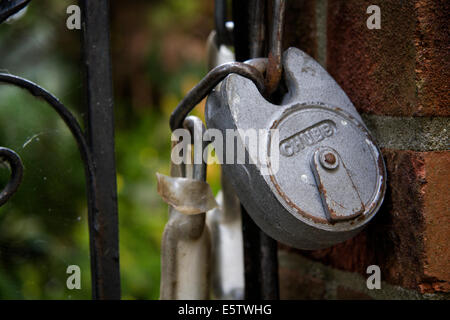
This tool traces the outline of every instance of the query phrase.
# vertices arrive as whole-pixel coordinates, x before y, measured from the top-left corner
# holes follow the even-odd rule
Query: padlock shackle
[[[181,128],[186,117],[195,107],[199,103],[225,78],[229,75],[233,73],[240,75],[253,81],[260,92],[264,92],[264,77],[258,69],[248,64],[239,62],[230,62],[218,66],[211,70],[195,87],[191,89],[174,110],[170,118],[170,126],[172,131]]]

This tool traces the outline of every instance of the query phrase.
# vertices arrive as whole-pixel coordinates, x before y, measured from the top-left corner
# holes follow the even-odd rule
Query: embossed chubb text
[[[307,147],[314,145],[321,141],[334,135],[336,130],[336,126],[333,122],[329,120],[325,120],[315,124],[285,139],[280,142],[280,154],[286,157],[290,157],[296,154]]]

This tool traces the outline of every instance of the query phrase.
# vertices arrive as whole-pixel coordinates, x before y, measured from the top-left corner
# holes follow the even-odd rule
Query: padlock
[[[160,299],[165,300],[179,299],[183,300],[200,299],[208,299],[210,291],[210,268],[211,254],[209,229],[205,224],[205,213],[215,207],[215,201],[209,186],[206,182],[206,162],[192,164],[192,160],[187,160],[193,153],[189,147],[183,155],[184,161],[180,164],[171,163],[171,178],[157,173],[158,181],[158,192],[165,202],[169,203],[169,220],[165,226],[161,244],[161,274]],[[191,137],[202,136],[204,132],[204,126],[201,120],[193,115],[183,120],[184,128],[188,130]],[[202,151],[207,145],[206,141],[201,142],[195,147],[200,147]],[[192,139],[191,143],[195,146],[196,140]]]
[[[237,192],[239,198],[253,219],[263,231],[278,241],[300,249],[316,249],[325,248],[348,239],[358,233],[375,215],[383,201],[386,183],[385,165],[380,151],[349,98],[330,75],[315,60],[299,49],[289,48],[283,56],[284,80],[287,90],[280,105],[275,105],[264,98],[252,81],[232,73],[207,97],[205,117],[208,128],[219,129],[223,134],[224,160],[229,152],[234,151],[234,163],[223,163],[223,171]],[[267,167],[260,161],[239,163],[237,150],[227,150],[226,137],[230,130],[236,134],[235,142],[245,147],[246,159],[257,159],[245,135],[246,130],[252,129],[264,132],[267,143],[259,145],[258,154],[267,160]],[[278,168],[270,160],[278,152]]]

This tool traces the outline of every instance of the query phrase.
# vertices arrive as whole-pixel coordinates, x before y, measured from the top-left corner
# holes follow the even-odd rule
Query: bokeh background
[[[168,174],[170,149],[169,115],[184,94],[198,82],[206,72],[206,40],[213,27],[213,1],[157,0],[132,0],[126,1],[111,1],[111,30],[115,99],[117,178],[118,185],[120,234],[120,255],[122,294],[123,299],[157,299],[159,295],[160,267],[160,240],[167,217],[167,207],[156,193],[156,172]],[[18,192],[7,204],[0,208],[0,299],[91,299],[87,214],[84,173],[77,147],[68,129],[49,107],[20,89],[2,85],[0,89],[0,145],[14,150],[20,154],[25,166],[24,180]],[[24,16],[17,20],[0,26],[0,70],[30,79],[53,93],[84,123],[83,76],[81,65],[80,31],[66,29],[66,8],[77,1],[42,0],[31,2]],[[73,264],[81,267],[82,290],[68,290],[66,268]],[[219,167],[208,166],[208,179],[216,193],[219,186]],[[9,176],[8,168],[0,164],[0,187],[4,186]],[[202,117],[204,102],[193,113]]]

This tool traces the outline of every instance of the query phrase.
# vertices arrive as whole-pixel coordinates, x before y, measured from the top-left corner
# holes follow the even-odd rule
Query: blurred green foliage
[[[112,24],[113,64],[115,89],[117,173],[120,231],[120,254],[122,293],[123,299],[157,299],[159,295],[160,267],[160,242],[167,215],[167,207],[157,195],[155,172],[169,173],[170,140],[168,116],[179,100],[205,74],[204,52],[207,34],[212,28],[211,1],[193,1],[171,0],[167,1],[112,1]],[[90,299],[89,253],[84,171],[76,145],[69,131],[50,107],[20,89],[1,85],[0,90],[0,146],[8,147],[19,153],[25,165],[24,180],[19,190],[7,204],[0,208],[0,299]],[[32,2],[24,16],[13,23],[0,25],[0,69],[32,80],[56,95],[78,118],[80,123],[84,123],[83,85],[80,58],[80,32],[66,30],[66,9],[73,1],[44,0]],[[82,290],[68,290],[66,286],[66,268],[71,264],[80,265],[82,273]],[[219,167],[210,167],[208,172],[214,189],[218,189]],[[9,170],[0,164],[0,188],[7,182]],[[195,114],[202,115],[200,106]]]

